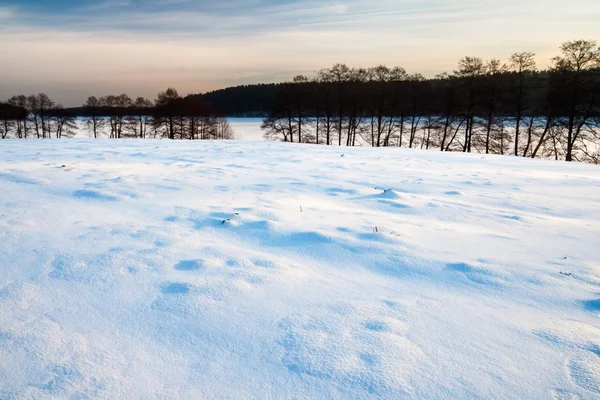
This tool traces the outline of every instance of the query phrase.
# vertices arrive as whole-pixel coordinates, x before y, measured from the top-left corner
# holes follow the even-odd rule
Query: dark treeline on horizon
[[[342,63],[321,71],[313,77],[298,76],[281,88],[272,111],[263,124],[266,138],[281,141],[344,146],[367,145],[375,147],[393,146],[493,154],[511,154],[534,158],[539,157],[600,163],[600,49],[595,41],[578,40],[562,44],[560,55],[554,58],[552,68],[544,71],[537,70],[533,52],[514,53],[506,63],[496,60],[485,61],[476,57],[464,57],[459,61],[457,70],[450,74],[441,74],[432,79],[426,79],[420,74],[409,74],[401,67],[350,68]]]
[[[344,146],[402,147],[496,154],[514,154],[519,156],[573,160],[600,163],[600,48],[595,40],[579,40],[564,43],[549,70],[537,70],[533,52],[514,53],[506,62],[470,57],[459,59],[457,70],[428,79],[419,74],[410,74],[400,67],[351,68],[342,63],[320,71],[312,77],[298,76],[286,83],[247,85],[182,97],[173,88],[160,93],[154,101],[143,98],[132,99],[126,95],[91,97],[80,107],[64,108],[45,95],[15,96],[0,104],[0,136],[19,138],[72,137],[77,127],[75,118],[82,118],[91,137],[107,136],[111,138],[227,139],[235,136],[223,116],[265,116],[262,127],[268,140]]]
[[[286,83],[272,83],[270,84],[260,84],[236,86],[209,92],[196,96],[201,96],[205,101],[212,105],[214,109],[223,114],[233,117],[263,117],[267,116],[273,111],[279,94],[286,85]]]
[[[4,139],[9,137],[18,138],[66,138],[74,136],[77,130],[76,118],[81,118],[85,123],[86,129],[91,137],[130,138],[205,139],[235,139],[234,133],[224,116],[216,112],[211,105],[198,96],[181,97],[175,89],[170,88],[158,94],[154,102],[141,97],[134,100],[125,94],[105,96],[100,98],[92,96],[81,107],[65,108],[51,99],[46,94],[13,96],[5,103],[0,103],[0,137]]]

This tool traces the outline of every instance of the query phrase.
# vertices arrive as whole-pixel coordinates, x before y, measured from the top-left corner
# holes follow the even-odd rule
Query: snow
[[[229,117],[227,119],[230,125],[239,139],[246,141],[264,141],[264,132],[259,128],[264,119],[258,118],[241,118]]]
[[[263,119],[261,118],[247,118],[229,117],[227,119],[237,138],[246,141],[264,141],[264,132],[260,129]],[[81,118],[75,119],[75,128],[72,135],[73,138],[94,138],[91,129],[88,129],[85,119]],[[106,125],[99,129],[99,137],[104,139],[110,137],[110,127]],[[148,136],[151,137],[152,133],[152,129],[148,127]]]
[[[524,399],[600,397],[600,171],[593,165],[501,157],[417,151],[402,149],[341,148],[262,142],[70,140],[8,140],[0,142],[0,399],[108,398],[250,398],[254,399],[483,398]]]

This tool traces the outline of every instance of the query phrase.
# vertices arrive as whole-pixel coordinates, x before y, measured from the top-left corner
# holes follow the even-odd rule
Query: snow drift
[[[501,157],[412,151],[404,149],[333,148],[254,142],[206,142],[61,140],[57,141],[2,141],[0,150],[0,398],[275,398],[515,398],[596,398],[600,393],[600,174],[597,166]]]

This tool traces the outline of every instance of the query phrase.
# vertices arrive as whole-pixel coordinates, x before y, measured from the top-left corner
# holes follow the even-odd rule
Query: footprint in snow
[[[378,332],[382,332],[389,331],[390,329],[388,325],[383,321],[375,320],[365,322],[364,327],[367,329],[371,331]]]
[[[117,197],[112,195],[103,193],[99,191],[82,189],[82,190],[73,191],[72,196],[77,199],[95,200],[104,201],[118,201]]]
[[[190,286],[186,284],[182,283],[170,283],[162,288],[161,292],[164,294],[171,295],[179,295],[188,294],[190,291]]]
[[[199,260],[182,260],[174,266],[175,271],[176,270],[183,271],[188,271],[199,270],[202,266],[202,262]]]

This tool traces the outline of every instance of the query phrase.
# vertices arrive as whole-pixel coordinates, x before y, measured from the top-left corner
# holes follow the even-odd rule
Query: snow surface
[[[230,125],[239,139],[246,141],[264,141],[264,131],[261,130],[260,127],[263,121],[263,118],[241,118],[229,117],[227,119]]]
[[[406,398],[591,399],[600,397],[600,171],[597,166],[504,157],[414,151],[403,149],[340,148],[261,142],[120,141],[79,139],[38,141],[10,140],[0,142],[0,399],[93,398],[112,399],[223,398],[278,399],[373,398]]]

